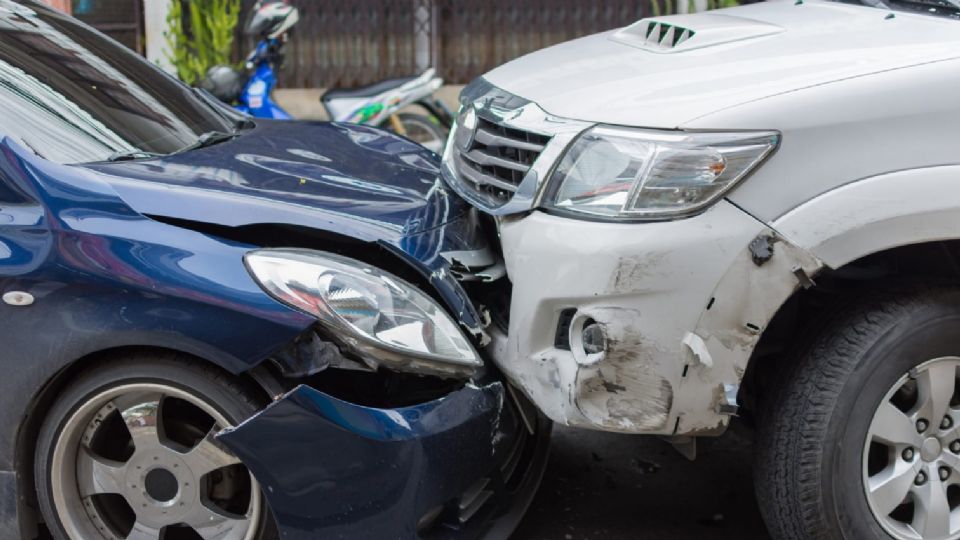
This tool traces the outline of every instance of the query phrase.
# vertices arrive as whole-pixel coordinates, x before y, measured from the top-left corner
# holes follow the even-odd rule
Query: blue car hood
[[[110,185],[127,205],[142,215],[231,227],[271,224],[305,227],[364,242],[377,243],[403,259],[433,285],[462,324],[478,336],[482,323],[475,307],[453,274],[449,253],[488,251],[488,244],[467,204],[446,188],[439,176],[439,157],[419,145],[379,129],[354,124],[259,121],[257,127],[232,140],[204,148],[154,159],[81,165]]]
[[[132,208],[143,214],[230,226],[270,223],[302,226],[329,231],[366,241],[394,241],[443,225],[465,214],[467,205],[444,188],[439,175],[439,157],[419,145],[379,129],[351,124],[259,121],[257,127],[232,140],[209,147],[155,159],[85,165],[98,172]]]

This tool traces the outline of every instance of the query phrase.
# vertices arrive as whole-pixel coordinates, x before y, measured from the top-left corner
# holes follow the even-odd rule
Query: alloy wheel
[[[869,507],[884,530],[898,540],[943,540],[960,538],[960,419],[960,401],[957,394],[957,379],[960,357],[943,357],[925,362],[900,378],[888,392],[875,411],[866,439],[863,462],[863,483]]]
[[[259,530],[262,513],[260,487],[239,460],[214,439],[214,434],[231,425],[223,415],[203,399],[177,388],[165,384],[143,383],[114,387],[87,399],[65,423],[54,449],[50,471],[54,506],[67,535],[74,539],[187,540],[195,539],[252,540]]]

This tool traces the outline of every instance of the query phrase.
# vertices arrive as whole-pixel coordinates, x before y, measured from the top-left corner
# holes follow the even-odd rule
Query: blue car
[[[111,540],[506,537],[513,530],[542,477],[550,425],[485,360],[486,329],[505,295],[502,262],[487,242],[489,225],[442,185],[436,155],[401,137],[362,125],[253,121],[188,88],[100,33],[38,3],[0,1],[0,451],[0,539]]]

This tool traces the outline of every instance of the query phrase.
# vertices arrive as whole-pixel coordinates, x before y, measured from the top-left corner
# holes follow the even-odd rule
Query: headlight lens
[[[711,204],[748,173],[759,165],[779,144],[779,134],[775,132],[700,133],[633,129],[598,125],[583,133],[568,149],[548,183],[547,206],[566,211],[610,218],[641,219],[672,217],[696,212]]]
[[[360,262],[331,254],[298,249],[269,249],[249,252],[244,258],[251,275],[271,296],[284,303],[314,315],[342,341],[363,357],[376,363],[394,364],[401,362],[423,367],[429,372],[440,374],[470,373],[482,363],[473,347],[455,322],[439,305],[412,285],[396,277]]]

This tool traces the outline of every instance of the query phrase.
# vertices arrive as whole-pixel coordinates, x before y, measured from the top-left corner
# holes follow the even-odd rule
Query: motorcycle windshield
[[[232,131],[232,125],[186,86],[118,43],[62,13],[36,4],[25,5],[0,0],[0,106],[6,113],[0,121],[0,135],[12,137],[46,159],[60,163],[72,163],[102,161],[117,155],[168,154],[195,144],[202,133]]]

